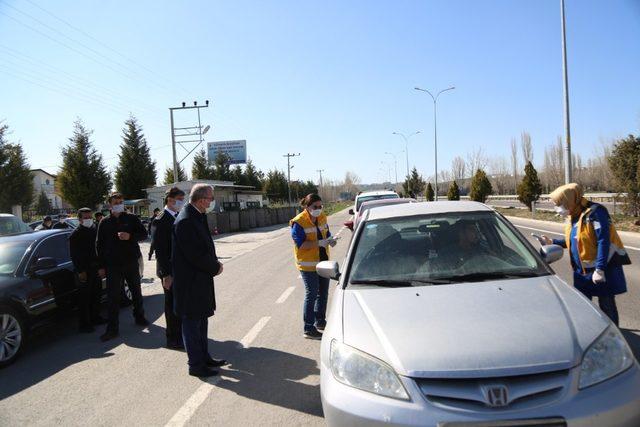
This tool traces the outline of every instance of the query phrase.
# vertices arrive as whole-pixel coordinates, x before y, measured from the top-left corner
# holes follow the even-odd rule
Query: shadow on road
[[[243,397],[319,417],[323,416],[320,397],[320,386],[298,382],[312,375],[320,375],[316,360],[273,349],[260,347],[238,348],[238,343],[234,341],[214,342],[210,340],[210,346],[211,354],[215,357],[223,357],[229,361],[230,365],[221,370],[222,379],[215,386],[231,391]]]
[[[62,371],[68,367],[85,360],[104,358],[112,356],[111,350],[123,343],[128,346],[143,349],[157,349],[165,344],[165,329],[152,324],[148,327],[149,333],[144,333],[133,324],[132,309],[128,307],[120,311],[120,337],[105,343],[100,342],[99,337],[104,331],[105,326],[98,326],[93,334],[78,334],[76,317],[72,314],[61,316],[53,322],[33,331],[30,341],[23,354],[16,362],[0,371],[0,400],[20,392]],[[164,295],[144,296],[145,315],[149,321],[153,322],[163,315],[164,305]]]
[[[621,328],[620,330],[627,341],[633,352],[636,358],[636,359],[640,360],[640,330],[628,329]]]

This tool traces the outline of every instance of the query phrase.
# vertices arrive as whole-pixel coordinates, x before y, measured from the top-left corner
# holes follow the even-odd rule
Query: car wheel
[[[126,282],[125,282],[122,288],[121,305],[122,307],[126,307],[132,305],[133,303],[133,299],[131,290]]]
[[[0,305],[0,368],[8,365],[12,363],[17,359],[25,345],[27,334],[27,327],[23,317],[18,311],[11,307],[6,305]]]

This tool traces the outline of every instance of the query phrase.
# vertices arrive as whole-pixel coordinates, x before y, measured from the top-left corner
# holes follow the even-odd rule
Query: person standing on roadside
[[[53,225],[52,229],[66,229],[70,228],[69,224],[66,222],[68,217],[66,214],[60,214],[57,223]]]
[[[160,210],[159,208],[155,208],[153,212],[153,216],[150,218],[148,226],[148,233],[151,239],[150,244],[148,256],[148,260],[151,261],[153,255],[155,250],[153,237],[154,233],[154,220],[158,218],[161,214]],[[165,208],[166,210],[166,205]]]
[[[35,231],[48,230],[52,229],[53,227],[53,222],[51,216],[45,216],[42,223],[37,227],[36,227]]]
[[[153,230],[152,241],[155,245],[156,259],[156,272],[161,281],[165,297],[165,303],[164,307],[166,324],[166,347],[170,349],[179,350],[184,349],[182,334],[182,323],[180,318],[174,313],[174,299],[172,285],[173,276],[171,259],[172,253],[172,229],[176,218],[183,207],[184,203],[185,193],[176,186],[166,192],[164,201],[165,205],[163,212],[157,215],[154,219],[151,228]]]
[[[83,333],[90,333],[94,331],[94,325],[107,323],[100,315],[101,280],[98,274],[98,260],[95,248],[96,237],[97,231],[93,222],[91,208],[82,208],[77,211],[80,224],[69,236],[69,242],[70,254],[75,270],[78,286],[79,331]]]
[[[94,214],[95,221],[94,219],[96,230],[100,222],[104,219],[104,215],[102,212],[98,211]]]
[[[558,214],[567,218],[565,229],[565,238],[551,240],[548,236],[541,236],[540,244],[556,244],[569,249],[571,265],[574,271],[574,286],[589,299],[597,296],[600,309],[618,326],[619,318],[615,296],[626,292],[627,288],[623,267],[631,262],[606,208],[600,204],[591,202],[583,197],[583,189],[579,184],[571,183],[559,187],[550,194]]]
[[[123,195],[114,192],[109,198],[111,212],[110,216],[102,220],[98,227],[96,245],[99,267],[99,275],[107,278],[108,306],[108,323],[105,333],[100,337],[102,341],[107,341],[117,337],[119,332],[119,315],[121,294],[124,281],[128,284],[133,300],[133,314],[137,325],[146,327],[150,324],[144,316],[143,301],[141,291],[141,279],[138,262],[140,251],[138,242],[147,239],[147,231],[137,217],[125,212]]]
[[[188,355],[189,375],[200,377],[210,377],[220,373],[213,368],[224,366],[227,361],[213,359],[208,352],[208,318],[214,315],[216,308],[214,277],[222,273],[224,267],[217,258],[214,243],[207,222],[206,212],[214,199],[213,187],[205,184],[196,184],[191,190],[190,201],[179,214],[174,224],[172,235],[172,263],[174,307],[176,315],[181,318],[183,341]]]
[[[336,240],[332,238],[327,222],[327,217],[322,211],[323,207],[321,197],[317,194],[309,194],[300,202],[304,210],[290,221],[291,233],[294,244],[294,253],[296,265],[302,277],[305,288],[305,295],[303,309],[304,332],[303,337],[310,339],[321,339],[323,331],[326,325],[326,311],[328,295],[329,279],[320,277],[316,271],[316,266],[319,262],[329,260],[329,246],[336,246]]]

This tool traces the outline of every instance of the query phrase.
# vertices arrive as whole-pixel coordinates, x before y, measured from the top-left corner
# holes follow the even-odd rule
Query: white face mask
[[[322,209],[315,209],[310,211],[311,216],[313,216],[315,218],[319,217],[321,214],[322,213]]]
[[[111,207],[111,211],[114,213],[121,213],[125,211],[125,209],[124,204],[116,204],[118,205],[114,205]]]
[[[555,206],[554,209],[557,214],[561,216],[567,216],[569,215],[569,211],[563,206]]]
[[[91,228],[93,225],[93,220],[91,219],[83,219],[82,222],[81,222],[84,227]]]
[[[174,208],[176,212],[179,212],[184,206],[184,200],[175,200]]]

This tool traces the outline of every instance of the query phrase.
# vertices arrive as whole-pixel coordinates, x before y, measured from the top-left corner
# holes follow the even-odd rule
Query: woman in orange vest
[[[584,198],[582,187],[578,184],[572,183],[561,186],[550,194],[558,214],[567,217],[564,239],[552,239],[542,235],[542,244],[557,244],[569,250],[571,264],[574,271],[574,286],[590,299],[597,295],[600,308],[617,326],[619,319],[615,296],[627,292],[626,281],[622,266],[630,264],[630,260],[606,208],[599,204],[591,202]]]
[[[326,323],[326,311],[328,295],[329,279],[320,277],[316,271],[316,266],[319,262],[329,260],[329,247],[335,246],[336,240],[332,238],[327,222],[327,216],[322,212],[323,208],[322,201],[318,194],[309,194],[300,202],[304,210],[290,221],[291,233],[294,244],[294,253],[296,265],[299,270],[305,286],[305,296],[303,309],[304,331],[304,337],[310,339],[321,339]]]

